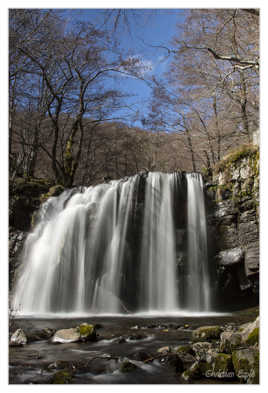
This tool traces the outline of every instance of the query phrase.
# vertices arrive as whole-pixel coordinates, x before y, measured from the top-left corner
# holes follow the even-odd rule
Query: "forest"
[[[105,179],[115,179],[134,174],[143,169],[170,172],[175,170],[210,172],[212,167],[235,145],[251,143],[253,132],[259,128],[259,11],[255,9],[195,9],[185,10],[185,23],[177,25],[177,32],[172,41],[157,45],[163,56],[169,58],[168,69],[162,74],[146,73],[141,59],[125,52],[118,43],[118,34],[124,26],[127,34],[131,34],[131,23],[135,24],[140,17],[130,10],[103,10],[103,23],[101,28],[90,22],[78,20],[69,27],[65,13],[58,10],[30,9],[11,9],[9,13],[9,137],[10,183],[18,176],[30,177],[46,177],[64,186],[97,184]],[[140,126],[135,125],[133,111],[127,101],[131,93],[117,89],[117,78],[136,78],[151,88],[145,114],[139,113]],[[149,16],[154,19],[154,12]]]

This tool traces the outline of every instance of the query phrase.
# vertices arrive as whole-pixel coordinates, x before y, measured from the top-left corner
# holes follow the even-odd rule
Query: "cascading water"
[[[178,307],[177,291],[175,275],[176,263],[175,236],[174,223],[172,215],[173,200],[176,182],[178,181],[178,174],[149,173],[146,186],[145,208],[143,228],[141,259],[141,272],[140,276],[141,290],[140,306],[148,310],[175,311]]]
[[[146,175],[138,175],[125,179],[78,190],[67,190],[58,197],[53,197],[44,203],[39,213],[39,222],[32,233],[28,235],[24,248],[21,267],[13,298],[13,309],[25,314],[72,313],[81,314],[140,312],[174,313],[181,310],[206,311],[210,310],[210,290],[207,260],[206,218],[205,213],[202,178],[199,174],[186,174],[186,184],[180,173],[168,174],[150,172]],[[188,256],[184,275],[178,269],[178,250],[177,237],[178,215],[182,217],[181,222],[187,222],[187,228],[178,230],[185,233],[185,241],[180,246]],[[183,194],[187,187],[186,210],[182,200],[178,200],[178,191]]]
[[[203,183],[201,175],[197,173],[190,173],[186,175],[187,181],[187,217],[188,223],[187,227],[188,237],[188,262],[187,291],[186,300],[187,308],[194,311],[198,311],[202,310],[207,311],[210,309],[210,288],[208,263],[207,248],[207,238],[206,219],[204,198]]]

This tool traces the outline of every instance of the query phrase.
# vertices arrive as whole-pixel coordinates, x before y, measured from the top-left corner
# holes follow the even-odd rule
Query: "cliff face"
[[[217,286],[223,303],[242,305],[251,301],[257,301],[259,274],[259,150],[256,145],[243,146],[223,159],[214,170],[213,177],[213,182],[207,185],[208,217],[208,228],[212,251],[212,263],[216,264],[217,274]]]

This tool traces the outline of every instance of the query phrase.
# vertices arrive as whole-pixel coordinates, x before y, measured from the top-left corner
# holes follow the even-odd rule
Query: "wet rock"
[[[142,350],[140,351],[134,352],[133,354],[129,356],[132,359],[138,361],[144,361],[152,358],[152,354],[151,354],[146,351]]]
[[[221,334],[220,347],[220,351],[229,354],[231,354],[233,350],[241,346],[242,341],[242,337],[240,333],[231,331],[225,331]]]
[[[27,344],[27,338],[23,330],[21,329],[17,329],[12,335],[10,341],[10,346],[21,346]]]
[[[67,329],[62,329],[56,332],[52,338],[52,343],[69,343],[78,342],[80,339],[80,332],[79,328],[71,328]]]
[[[259,317],[257,317],[256,320],[251,323],[250,323],[243,325],[243,328],[241,328],[240,333],[242,338],[242,342],[249,345],[253,345],[259,342]]]
[[[237,377],[242,381],[251,384],[255,384],[259,383],[259,351],[255,348],[249,348],[243,349],[233,351],[232,356],[232,360]]]
[[[75,328],[63,329],[56,331],[51,340],[53,344],[54,343],[71,343],[81,341],[95,341],[96,339],[96,331],[95,326],[90,324],[84,323],[82,323],[82,324]]]
[[[182,381],[187,383],[192,381],[192,380],[200,378],[201,374],[200,365],[199,361],[195,361],[190,367],[190,368],[182,373],[181,376]]]
[[[55,331],[54,329],[46,328],[42,329],[38,329],[30,331],[27,335],[28,338],[28,342],[32,342],[36,341],[47,340],[51,338],[54,335]]]
[[[133,363],[128,360],[124,360],[120,365],[120,366],[119,370],[124,373],[132,372],[133,371],[137,369],[139,367],[137,366]]]
[[[126,342],[126,339],[122,336],[120,336],[113,341],[113,342],[117,344],[121,344]]]
[[[54,374],[51,381],[52,384],[67,384],[71,383],[72,379],[73,376],[71,371],[67,369],[65,369],[60,371],[59,371]]]
[[[209,339],[216,339],[220,338],[220,335],[222,331],[222,329],[221,327],[216,325],[217,326],[203,326],[196,329],[192,332],[193,338],[195,340],[203,340],[205,341]]]
[[[175,372],[181,372],[185,370],[185,368],[182,360],[177,354],[173,353],[167,353],[165,357],[163,358],[162,363],[167,365],[175,370]]]
[[[82,341],[95,341],[97,336],[96,335],[96,330],[94,325],[85,323],[81,323],[79,327],[80,339]]]
[[[193,350],[192,346],[187,344],[183,345],[180,345],[173,348],[175,349],[173,349],[175,353],[180,354],[189,354],[193,355],[195,352]]]
[[[205,362],[202,362],[200,366],[201,368],[202,373],[204,376],[208,376],[208,371],[210,371],[215,374],[215,378],[216,377],[221,375],[217,373],[222,373],[227,374],[233,371],[232,357],[230,354],[220,353],[214,350],[209,350],[207,353],[206,357]]]
[[[128,340],[132,341],[141,340],[146,338],[146,335],[142,334],[135,334],[128,336]]]
[[[159,353],[165,354],[171,351],[171,347],[169,346],[165,346],[160,348],[156,351]]]
[[[182,363],[182,365],[183,371],[184,371],[191,367],[192,365],[196,360],[196,359],[192,354],[183,352],[181,352],[177,353],[177,355],[180,359]]]
[[[207,342],[197,342],[192,345],[192,349],[194,353],[197,360],[206,360],[206,357],[208,350],[211,350],[213,346],[212,345],[211,343]]]

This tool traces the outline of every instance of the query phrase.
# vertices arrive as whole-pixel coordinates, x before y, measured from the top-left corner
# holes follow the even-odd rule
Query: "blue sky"
[[[157,48],[152,46],[170,46],[170,41],[177,32],[176,23],[183,23],[187,10],[183,9],[128,9],[124,10],[129,22],[129,30],[123,20],[119,21],[116,37],[123,50],[133,56],[138,56],[149,69],[144,75],[145,79],[150,77],[152,74],[159,77],[168,70],[168,65],[170,60],[165,49]],[[115,82],[123,91],[136,95],[132,98],[128,99],[128,104],[131,108],[133,115],[137,114],[137,119],[134,123],[137,126],[141,126],[140,119],[147,114],[148,108],[148,101],[150,97],[151,89],[142,81],[134,78],[122,77]],[[67,9],[62,11],[68,18],[70,28],[74,22],[79,20],[92,22],[99,27],[103,27],[104,15],[104,9]],[[106,24],[111,30],[114,26],[114,19],[110,18]],[[132,120],[128,122],[133,124]],[[122,116],[125,112],[121,112]]]

